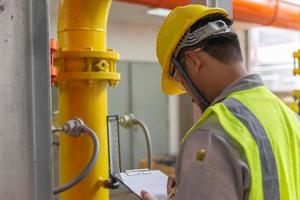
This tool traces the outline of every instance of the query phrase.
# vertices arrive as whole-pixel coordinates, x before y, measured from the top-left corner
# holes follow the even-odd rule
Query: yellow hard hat
[[[216,14],[218,13],[228,17],[227,13],[224,9],[218,8],[210,8],[205,6],[199,5],[192,5],[182,6],[176,7],[166,18],[162,25],[158,34],[157,41],[156,51],[159,62],[162,68],[162,75],[161,84],[162,90],[165,94],[170,95],[175,95],[187,92],[181,88],[180,83],[179,83],[169,76],[169,68],[171,61],[171,57],[175,50],[178,43],[188,29],[195,23],[202,18],[211,14]]]

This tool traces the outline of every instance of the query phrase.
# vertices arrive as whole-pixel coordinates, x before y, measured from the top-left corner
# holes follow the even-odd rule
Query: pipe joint
[[[133,127],[136,123],[136,118],[134,114],[130,113],[129,114],[125,114],[121,116],[120,115],[119,121],[120,125],[127,129]]]
[[[78,118],[77,118],[70,120],[65,123],[63,127],[63,131],[68,135],[75,137],[77,137],[81,135],[81,134],[85,132],[84,131],[86,127],[86,126],[82,120]]]
[[[293,74],[296,75],[300,75],[300,49],[298,50],[293,53],[294,61],[294,65]]]
[[[53,55],[55,56],[54,63],[56,67],[57,65],[58,71],[57,80],[58,82],[74,80],[106,80],[109,86],[114,87],[118,84],[120,79],[120,75],[117,71],[116,63],[119,58],[119,54],[110,48],[106,51],[93,51],[89,50],[81,51],[62,51],[61,49]]]

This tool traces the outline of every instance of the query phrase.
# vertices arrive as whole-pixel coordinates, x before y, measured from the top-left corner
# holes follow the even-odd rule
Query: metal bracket
[[[121,184],[117,181],[118,180],[113,177],[109,178],[111,179],[105,181],[104,183],[104,187],[108,189],[118,189],[120,185]]]

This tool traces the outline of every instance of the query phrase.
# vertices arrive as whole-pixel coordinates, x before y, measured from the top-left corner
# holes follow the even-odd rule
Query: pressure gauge
[[[108,137],[109,151],[109,163],[110,175],[112,175],[120,173],[121,168],[120,163],[120,150],[119,131],[118,115],[113,115],[111,116],[107,116]]]

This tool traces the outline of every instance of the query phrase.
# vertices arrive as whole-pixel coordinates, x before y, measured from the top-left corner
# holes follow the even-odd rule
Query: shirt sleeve
[[[237,148],[237,144],[233,144],[232,142],[228,142],[228,138],[225,138],[221,135],[213,131],[199,128],[191,134],[183,145],[177,165],[178,169],[176,172],[176,180],[177,184],[176,189],[176,200],[198,200],[202,199],[209,200],[241,200],[248,199],[248,194],[250,186],[250,173],[247,163],[243,158],[243,153]]]

